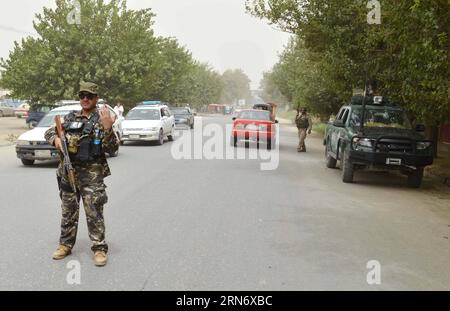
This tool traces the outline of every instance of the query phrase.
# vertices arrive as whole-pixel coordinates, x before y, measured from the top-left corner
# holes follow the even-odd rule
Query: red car
[[[233,119],[233,125],[231,141],[232,146],[237,146],[238,141],[244,141],[247,146],[249,142],[256,142],[259,147],[259,143],[265,143],[269,151],[275,142],[275,125],[278,121],[272,121],[271,115],[270,111],[253,109],[246,109],[239,112],[238,116]]]
[[[14,110],[14,115],[18,118],[27,118],[28,116],[28,112],[30,108],[30,105],[26,103],[24,103],[22,104]]]

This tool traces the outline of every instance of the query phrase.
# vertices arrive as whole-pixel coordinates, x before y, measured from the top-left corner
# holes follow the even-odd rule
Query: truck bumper
[[[422,167],[433,164],[433,156],[429,155],[425,155],[392,153],[372,152],[351,150],[349,156],[352,163],[356,164],[369,165],[389,167]]]

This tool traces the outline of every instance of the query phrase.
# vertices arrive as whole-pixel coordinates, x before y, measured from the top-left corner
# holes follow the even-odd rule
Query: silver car
[[[0,117],[3,117],[14,116],[14,110],[15,108],[7,103],[3,102],[0,102]]]

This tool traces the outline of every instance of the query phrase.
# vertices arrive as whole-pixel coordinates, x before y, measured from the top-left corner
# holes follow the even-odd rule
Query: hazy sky
[[[252,80],[252,88],[257,88],[263,72],[269,70],[277,60],[277,56],[287,42],[289,35],[272,28],[264,21],[255,18],[245,13],[244,0],[128,0],[128,7],[134,9],[151,8],[156,15],[154,29],[157,35],[176,37],[182,45],[186,46],[197,60],[208,63],[221,73],[227,69],[242,68]],[[0,5],[0,57],[6,58],[13,46],[13,42],[29,34],[35,34],[32,23],[35,14],[41,12],[43,6],[54,7],[54,0],[1,0]]]

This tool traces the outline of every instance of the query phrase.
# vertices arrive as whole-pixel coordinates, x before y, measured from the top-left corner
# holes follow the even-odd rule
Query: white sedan
[[[34,164],[36,160],[50,160],[59,159],[59,154],[55,147],[49,144],[45,139],[44,134],[49,128],[55,124],[54,120],[56,115],[64,116],[68,114],[72,111],[80,111],[82,107],[78,104],[76,105],[64,106],[53,109],[41,120],[35,128],[22,134],[17,140],[16,149],[17,157],[21,160],[24,165],[29,166]],[[111,107],[107,105],[112,117],[117,118],[113,126],[114,131],[119,141],[122,136],[122,118],[119,118]],[[114,154],[109,155],[113,157],[118,155],[118,151]],[[100,109],[104,104],[99,104]]]
[[[122,143],[128,141],[156,141],[160,145],[164,144],[164,139],[166,136],[170,142],[174,139],[175,123],[175,119],[166,105],[142,104],[129,111],[123,122],[123,130]]]

